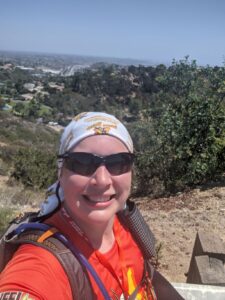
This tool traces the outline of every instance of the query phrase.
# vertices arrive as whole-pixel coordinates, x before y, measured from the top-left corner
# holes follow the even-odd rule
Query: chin
[[[90,212],[87,217],[87,221],[90,222],[88,223],[93,222],[93,227],[94,225],[94,223],[106,223],[111,221],[115,216],[117,212],[117,210],[110,212],[106,210],[102,210],[96,211],[97,210]]]

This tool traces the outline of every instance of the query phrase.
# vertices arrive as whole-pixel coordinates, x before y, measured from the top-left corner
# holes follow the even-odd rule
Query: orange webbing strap
[[[37,241],[38,243],[42,243],[48,238],[55,234],[55,233],[59,231],[54,227],[53,227],[43,233],[38,239]]]

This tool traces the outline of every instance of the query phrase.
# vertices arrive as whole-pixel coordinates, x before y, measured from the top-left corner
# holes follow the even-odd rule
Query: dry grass
[[[8,225],[10,221],[22,212],[37,210],[44,198],[44,192],[37,191],[26,189],[22,185],[17,182],[9,182],[9,178],[6,176],[0,176],[0,236],[4,231],[4,230]]]
[[[23,185],[18,183],[19,182],[13,182],[11,181],[9,185],[9,180],[7,176],[0,176],[0,207],[13,207],[22,209],[25,208],[30,208],[34,209],[39,207],[39,205],[43,200],[45,196],[43,191],[41,192],[28,189],[25,189]]]

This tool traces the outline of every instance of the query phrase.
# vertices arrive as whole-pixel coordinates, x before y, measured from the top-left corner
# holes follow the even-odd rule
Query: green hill
[[[56,156],[59,139],[59,133],[46,125],[34,123],[25,120],[14,116],[6,112],[0,112],[0,175],[7,175],[20,181],[26,186],[42,188],[46,187],[55,177],[56,171]]]

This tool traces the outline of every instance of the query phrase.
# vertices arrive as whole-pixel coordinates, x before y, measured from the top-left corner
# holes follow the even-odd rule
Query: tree
[[[206,77],[202,69],[197,68],[195,63],[188,64],[187,61],[180,64],[174,64],[173,68],[169,70],[172,71],[171,78],[168,73],[160,79],[164,86],[161,96],[164,100],[163,107],[160,118],[154,119],[155,131],[154,135],[155,139],[154,145],[148,146],[139,156],[137,162],[139,191],[145,189],[145,193],[152,192],[152,183],[156,177],[163,185],[164,192],[174,192],[188,186],[198,184],[215,178],[222,175],[225,170],[224,155],[225,157],[225,111],[223,91],[222,77],[217,76],[217,80],[221,83],[214,81],[215,74],[208,72]],[[178,73],[180,77],[174,76]]]

